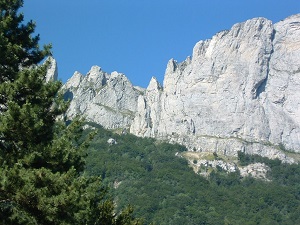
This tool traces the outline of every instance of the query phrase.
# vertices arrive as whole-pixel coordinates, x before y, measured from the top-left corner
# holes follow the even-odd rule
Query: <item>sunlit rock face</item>
[[[253,154],[257,153],[272,158],[280,158],[288,160],[279,148],[300,152],[300,20],[300,15],[295,15],[273,25],[271,21],[264,18],[256,18],[235,25],[228,31],[222,31],[214,36],[209,40],[197,42],[193,50],[193,55],[183,62],[179,63],[172,59],[168,62],[162,89],[157,85],[150,84],[151,88],[147,88],[145,96],[140,97],[136,116],[130,131],[136,135],[162,138],[181,143],[197,151],[213,151],[233,155],[238,151],[242,151]]]
[[[212,39],[198,42],[194,47],[192,56],[180,63],[171,58],[167,65],[163,86],[153,77],[146,89],[134,87],[124,75],[116,72],[108,75],[95,65],[85,77],[77,72],[63,87],[66,98],[71,99],[71,104],[67,114],[71,118],[77,115],[83,115],[86,119],[100,124],[107,128],[130,128],[130,132],[136,135],[144,137],[153,137],[183,144],[193,151],[203,151],[218,152],[228,155],[237,155],[238,150],[251,154],[258,154],[272,158],[279,158],[288,162],[294,161],[285,155],[283,150],[287,150],[300,153],[300,13],[275,24],[264,18],[255,18],[242,23],[235,24],[230,30],[217,33]]]
[[[58,77],[58,69],[56,60],[52,57],[51,56],[47,58],[45,62],[49,63],[48,69],[46,75],[46,82],[53,81],[57,81]]]
[[[135,88],[124,74],[114,72],[110,74],[103,72],[99,66],[93,66],[86,76],[83,75],[77,72],[70,78],[62,88],[65,94],[66,99],[71,100],[67,115],[68,118],[73,118],[78,115],[83,116],[86,120],[100,124],[106,128],[112,129],[123,128],[129,128],[134,118],[137,106],[137,100],[141,91],[137,88]]]

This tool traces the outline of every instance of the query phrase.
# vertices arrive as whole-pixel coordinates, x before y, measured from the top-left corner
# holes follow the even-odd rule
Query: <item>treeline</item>
[[[98,127],[98,132],[91,144],[88,153],[86,170],[89,175],[101,175],[104,183],[110,186],[110,191],[118,207],[122,208],[128,204],[134,205],[134,216],[144,218],[144,223],[165,224],[294,224],[300,224],[300,165],[283,164],[278,160],[271,160],[257,156],[249,156],[242,153],[239,154],[240,163],[244,165],[254,162],[264,162],[272,169],[268,175],[270,182],[249,178],[241,178],[239,172],[227,174],[223,171],[214,171],[207,179],[195,174],[189,166],[186,160],[176,155],[177,152],[181,152],[186,150],[183,146],[164,143],[150,138],[139,138],[130,134],[120,135],[108,131]],[[114,138],[118,144],[107,144],[108,138]]]

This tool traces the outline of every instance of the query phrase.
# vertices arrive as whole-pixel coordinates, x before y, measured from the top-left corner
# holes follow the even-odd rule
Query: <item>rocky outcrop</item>
[[[89,121],[94,122],[110,129],[123,128],[129,128],[134,118],[137,107],[137,101],[141,91],[140,89],[134,87],[125,75],[120,73],[114,72],[110,74],[103,72],[100,67],[94,65],[85,77],[77,71],[66,83],[62,88],[64,92],[65,99],[70,100],[71,101],[70,106],[67,112],[67,117],[72,118],[79,115],[84,117]]]
[[[118,142],[114,139],[113,138],[109,138],[107,141],[108,144],[111,145],[116,145],[117,143]]]
[[[130,128],[130,132],[136,135],[144,137],[152,137],[180,143],[185,145],[191,150],[201,152],[207,151],[220,153],[226,155],[236,155],[239,150],[251,154],[258,154],[272,158],[279,158],[287,162],[294,161],[285,155],[285,150],[300,153],[300,13],[275,24],[264,18],[256,18],[234,25],[230,30],[217,33],[212,39],[198,42],[194,47],[192,56],[179,63],[172,58],[168,63],[162,87],[155,78],[151,79],[148,87],[144,90],[133,87],[125,76],[116,72],[109,74],[105,73],[98,67],[93,67],[85,77],[77,72],[64,86],[66,97],[72,100],[68,114],[71,118],[78,114],[83,115],[89,120],[100,124],[107,128]]]
[[[271,171],[270,167],[269,167],[263,163],[255,163],[253,164],[249,164],[248,166],[242,167],[239,168],[240,174],[243,177],[250,176],[254,178],[262,179],[268,181],[270,180],[267,177],[268,172]]]
[[[231,159],[224,155],[217,155],[216,153],[202,152],[196,152],[188,151],[190,152],[178,153],[177,151],[176,156],[185,158],[193,169],[195,173],[208,178],[212,171],[222,171],[228,173],[233,173],[239,171],[240,176],[243,177],[251,176],[251,177],[268,181],[270,180],[266,177],[271,170],[270,167],[263,163],[254,163],[244,166],[239,165],[238,160],[231,157]]]
[[[50,56],[46,59],[45,63],[49,63],[49,65],[46,75],[46,82],[53,81],[57,81],[58,77],[58,69],[56,60],[51,56]]]
[[[130,131],[136,135],[140,136],[151,137],[157,137],[158,132],[158,125],[157,121],[161,120],[160,119],[161,111],[161,98],[163,91],[162,87],[154,76],[152,78],[146,90],[144,95],[140,95],[138,99],[137,110],[133,123],[132,123]]]
[[[145,96],[140,97],[136,116],[130,131],[136,135],[157,137],[181,143],[194,150],[219,152],[223,154],[235,155],[237,151],[241,151],[252,154],[258,154],[272,158],[280,158],[287,161],[293,161],[284,155],[281,150],[300,152],[300,37],[300,15],[295,15],[273,25],[271,21],[264,18],[258,18],[234,25],[229,31],[223,31],[215,35],[212,39],[198,42],[194,48],[192,58],[188,57],[184,62],[178,63],[172,59],[168,62],[162,89],[156,88],[156,95],[147,88]],[[150,99],[155,99],[153,103]]]
[[[238,165],[233,162],[226,162],[222,160],[200,160],[193,164],[194,170],[196,173],[205,177],[208,177],[211,171],[214,170],[221,170],[226,172],[227,173],[231,173],[239,171],[241,177],[245,177],[250,176],[257,179],[262,179],[268,181],[267,174],[271,170],[268,166],[263,163],[254,163],[243,167],[239,167]]]

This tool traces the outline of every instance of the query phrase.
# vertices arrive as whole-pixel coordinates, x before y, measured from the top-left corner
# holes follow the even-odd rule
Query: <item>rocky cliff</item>
[[[64,86],[65,96],[72,100],[67,116],[83,115],[89,120],[101,124],[107,128],[130,128],[130,132],[138,136],[151,137],[177,142],[186,145],[190,150],[201,151],[219,152],[225,155],[236,155],[237,151],[282,159],[290,162],[294,160],[285,155],[286,151],[300,153],[300,14],[288,18],[275,24],[264,18],[256,18],[234,25],[230,30],[217,33],[212,39],[198,42],[194,47],[192,56],[180,63],[172,59],[168,62],[162,87],[153,77],[145,90],[133,86],[125,76],[116,72],[109,74],[105,73],[98,67],[93,67],[85,77],[76,71],[73,76]]]
[[[85,77],[77,71],[66,83],[62,88],[65,93],[65,99],[71,100],[70,106],[67,112],[67,117],[72,118],[77,115],[82,115],[89,121],[90,121],[100,124],[106,128],[110,129],[123,128],[129,128],[134,118],[137,108],[137,101],[139,96],[144,90],[138,87],[134,87],[125,75],[120,73],[114,72],[110,74],[103,72],[100,67],[94,65]]]

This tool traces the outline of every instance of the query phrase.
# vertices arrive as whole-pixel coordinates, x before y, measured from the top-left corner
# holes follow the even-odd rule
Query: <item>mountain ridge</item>
[[[117,72],[109,74],[102,71],[100,67],[94,65],[85,77],[77,71],[65,84],[62,89],[65,93],[65,98],[72,100],[67,115],[70,119],[77,115],[82,115],[89,121],[95,122],[109,129],[128,129],[132,133],[138,136],[162,139],[183,144],[191,151],[199,151],[219,152],[225,155],[235,155],[240,151],[250,154],[258,154],[272,158],[278,158],[287,162],[294,162],[293,158],[286,156],[285,150],[300,153],[300,147],[300,68],[300,13],[289,17],[275,24],[264,18],[255,18],[236,24],[229,30],[219,32],[210,39],[198,42],[193,49],[193,55],[180,63],[173,59],[169,60],[162,85],[153,77],[146,89],[133,86],[125,75]]]

